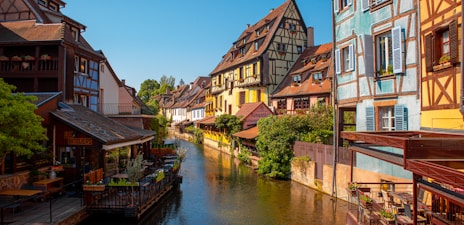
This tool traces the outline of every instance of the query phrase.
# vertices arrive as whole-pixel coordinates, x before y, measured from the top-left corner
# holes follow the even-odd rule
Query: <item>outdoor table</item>
[[[40,190],[35,190],[17,189],[12,189],[10,190],[4,190],[0,191],[0,195],[5,196],[16,196],[14,197],[23,196],[23,197],[32,196],[43,192]]]
[[[53,193],[61,191],[61,187],[63,186],[63,178],[61,177],[57,177],[52,179],[47,179],[41,180],[34,182],[33,183],[34,186],[38,186],[45,187],[45,191],[48,192]]]

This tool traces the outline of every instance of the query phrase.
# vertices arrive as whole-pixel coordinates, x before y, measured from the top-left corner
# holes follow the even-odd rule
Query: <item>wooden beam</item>
[[[357,146],[350,146],[350,150],[364,154],[393,164],[403,167],[404,167],[404,159],[401,157],[390,154],[385,152],[386,153],[384,153],[379,150],[374,150]]]

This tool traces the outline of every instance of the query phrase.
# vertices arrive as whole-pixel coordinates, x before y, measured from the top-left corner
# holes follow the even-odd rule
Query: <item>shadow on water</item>
[[[117,216],[95,215],[81,224],[85,225],[130,224],[138,225],[153,224],[181,224],[185,225],[208,224],[288,224],[339,225],[346,224],[347,202],[339,200],[335,201],[329,196],[321,193],[295,182],[268,179],[257,175],[255,171],[242,165],[228,155],[207,147],[197,145],[184,141],[180,141],[181,146],[188,149],[186,159],[182,164],[181,173],[183,180],[179,190],[162,199],[159,205],[153,209],[138,222],[131,221]]]

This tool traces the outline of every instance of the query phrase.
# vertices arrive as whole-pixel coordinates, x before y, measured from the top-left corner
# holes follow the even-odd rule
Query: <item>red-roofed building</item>
[[[214,111],[216,116],[223,114],[234,114],[238,112],[241,105],[246,103],[263,102],[267,105],[270,105],[269,96],[281,81],[285,74],[305,48],[313,45],[313,40],[312,29],[307,29],[300,12],[294,0],[288,0],[277,8],[271,10],[263,19],[252,25],[247,25],[246,28],[223,57],[221,61],[210,74],[212,81],[211,93],[214,97],[213,104]]]
[[[239,111],[235,115],[240,118],[240,119],[243,123],[243,130],[245,130],[258,125],[257,124],[257,123],[260,118],[264,118],[274,114],[273,113],[264,103],[260,102],[257,102],[253,103],[247,103],[243,104]]]
[[[331,52],[332,46],[331,42],[323,45],[309,47],[301,54],[297,61],[289,71],[283,80],[275,90],[271,97],[272,101],[272,105],[278,114],[292,114],[303,113],[309,109],[314,104],[318,103],[327,104],[331,104],[331,88],[332,84],[331,80],[332,68]]]

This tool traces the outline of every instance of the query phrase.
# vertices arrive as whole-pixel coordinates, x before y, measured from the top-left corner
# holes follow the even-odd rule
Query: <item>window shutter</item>
[[[234,96],[236,96],[236,106],[240,106],[241,105],[240,102],[240,93],[238,93]]]
[[[252,93],[252,101],[250,102],[257,102],[257,93],[258,95],[257,90],[253,90]]]
[[[362,10],[365,11],[369,10],[369,0],[362,0]]]
[[[354,69],[354,58],[353,45],[349,45],[349,50],[348,54],[350,58],[349,61],[350,62],[348,66],[349,66],[348,70],[351,71]]]
[[[336,74],[340,74],[341,72],[340,57],[340,51],[341,50],[337,49],[335,51],[335,60]]]
[[[250,102],[249,99],[250,99],[249,96],[250,93],[249,90],[246,90],[245,93],[245,103],[249,103]]]
[[[374,70],[373,51],[373,43],[372,36],[370,35],[365,34],[363,35],[364,51],[364,59],[365,71],[365,75],[368,77],[373,77],[374,75]]]
[[[398,73],[403,73],[403,68],[402,49],[402,35],[401,28],[402,27],[398,26],[392,29],[392,37],[393,65],[393,71],[395,74]]]
[[[366,130],[369,131],[375,131],[375,112],[374,107],[366,107]]]
[[[404,130],[408,130],[407,123],[407,109],[403,106],[405,105],[395,105],[394,108],[395,126],[395,130],[399,131]]]
[[[333,0],[334,13],[338,13],[339,11],[339,0]]]
[[[432,51],[433,45],[433,38],[431,34],[425,36],[425,58],[426,70],[427,72],[431,72],[433,69],[433,49]]]
[[[449,26],[450,52],[450,62],[454,64],[455,63],[458,61],[458,31],[456,19],[449,24]]]

